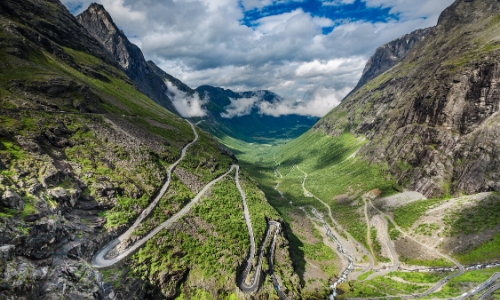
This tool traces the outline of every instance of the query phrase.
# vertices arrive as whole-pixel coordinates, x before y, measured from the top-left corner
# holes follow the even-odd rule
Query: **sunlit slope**
[[[331,200],[334,196],[347,193],[352,194],[359,194],[378,187],[385,193],[391,193],[394,187],[390,178],[384,171],[384,165],[371,164],[356,156],[356,152],[368,141],[362,136],[356,137],[348,133],[335,137],[329,136],[321,132],[310,131],[300,137],[278,148],[274,154],[274,160],[279,164],[282,171],[297,165],[304,171],[308,173],[308,187],[313,193],[326,200]]]

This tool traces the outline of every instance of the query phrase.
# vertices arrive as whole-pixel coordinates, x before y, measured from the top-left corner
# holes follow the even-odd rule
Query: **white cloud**
[[[316,17],[300,8],[255,20],[251,28],[242,23],[244,16],[242,9],[259,9],[281,2],[276,0],[170,0],[62,0],[66,4],[82,3],[82,7],[79,12],[87,8],[90,2],[96,1],[104,5],[120,28],[143,50],[146,58],[154,61],[168,73],[178,78],[193,88],[205,84],[223,87],[238,91],[268,89],[287,99],[300,99],[301,103],[287,102],[286,106],[295,111],[300,108],[317,116],[321,110],[316,107],[323,107],[323,114],[327,113],[326,107],[330,107],[344,93],[345,89],[356,85],[366,62],[378,47],[416,29],[435,25],[439,12],[454,0],[362,0],[369,7],[390,8],[392,13],[398,14],[399,18],[377,22],[361,21],[350,21],[349,14],[337,20]],[[349,4],[354,0],[332,0],[322,3]],[[187,107],[194,103],[193,111],[197,111],[196,101],[186,101],[180,106]],[[321,100],[327,98],[318,96],[327,90],[331,101]],[[323,34],[323,28],[334,26],[333,32]],[[270,111],[279,112],[287,109],[266,107]],[[314,103],[306,105],[309,100]]]
[[[352,4],[356,1],[354,0],[333,0],[331,1],[326,1],[322,2],[322,6],[336,6],[350,4]]]
[[[181,116],[186,118],[197,117],[202,117],[206,115],[206,111],[201,107],[208,101],[205,99],[201,99],[198,93],[196,92],[192,95],[188,95],[188,94],[178,89],[171,83],[167,80],[165,80],[168,90],[167,94],[170,98],[174,106]]]
[[[273,103],[265,102],[261,102],[258,104],[260,113],[277,117],[282,115],[295,114],[299,115],[321,117],[340,104],[342,100],[349,92],[354,87],[345,87],[340,90],[331,89],[322,87],[320,87],[313,91],[310,101],[297,103],[283,102]]]
[[[302,64],[296,69],[295,74],[297,77],[308,78],[314,77],[333,76],[337,75],[350,74],[354,72],[358,75],[358,72],[363,70],[365,65],[365,59],[362,57],[353,57],[351,58],[338,58],[326,61],[322,61],[316,60]]]
[[[236,99],[230,98],[231,104],[225,107],[225,109],[227,113],[221,113],[221,117],[226,118],[230,118],[242,116],[250,114],[256,103],[260,99],[257,97],[251,97],[249,98],[242,98]]]

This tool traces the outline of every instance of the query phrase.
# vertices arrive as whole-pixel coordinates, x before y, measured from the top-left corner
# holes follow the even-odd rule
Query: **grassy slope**
[[[81,69],[76,69],[64,61],[40,48],[30,48],[29,56],[25,59],[10,55],[5,48],[0,48],[0,63],[4,71],[0,72],[0,109],[11,109],[10,116],[0,116],[1,128],[29,138],[40,135],[42,131],[64,124],[71,132],[67,137],[70,143],[61,149],[46,148],[58,155],[53,158],[70,162],[76,171],[75,176],[81,179],[87,187],[82,194],[100,201],[99,184],[103,179],[124,192],[116,195],[117,201],[111,208],[100,212],[100,216],[107,218],[106,229],[112,230],[133,222],[142,208],[148,204],[150,197],[163,183],[167,167],[179,157],[181,148],[193,139],[192,129],[186,122],[158,105],[135,89],[121,71],[88,54],[67,48],[62,48]],[[235,280],[237,266],[245,257],[248,247],[248,238],[245,224],[242,218],[241,200],[230,178],[212,189],[211,196],[194,209],[190,217],[207,226],[207,230],[215,235],[204,237],[207,233],[200,228],[200,235],[194,236],[175,231],[167,231],[154,238],[130,261],[135,271],[135,276],[149,280],[156,285],[161,280],[159,270],[190,270],[190,282],[210,280],[222,273],[214,286],[199,285],[192,288],[201,294],[227,290],[228,295],[236,289]],[[222,153],[216,141],[205,132],[198,130],[200,137],[197,143],[190,148],[186,159],[179,165],[205,183],[227,171],[233,161],[230,157]],[[0,173],[7,180],[0,184],[0,192],[9,187],[10,182],[17,182],[18,168],[44,168],[50,164],[51,158],[35,155],[24,149],[12,137],[1,137],[0,158],[8,158],[9,164]],[[248,203],[252,216],[256,238],[260,244],[266,225],[266,219],[280,219],[251,180],[242,179],[243,186],[248,195]],[[129,147],[126,141],[108,140],[99,130],[114,132],[112,126],[105,122],[103,118],[118,118],[163,145],[159,149],[152,149],[146,144]],[[55,79],[69,83],[67,91],[57,96],[40,93],[39,98],[41,103],[63,113],[58,114],[42,112],[36,109],[32,95],[26,95],[12,88],[12,82],[32,83],[47,82]],[[160,222],[165,219],[165,209],[172,213],[182,207],[194,195],[174,176],[172,186],[155,211],[153,221]],[[19,212],[1,207],[0,218],[20,218],[36,212],[34,196],[27,194],[25,211]],[[98,114],[80,114],[76,106],[84,101]],[[93,69],[108,80],[102,80],[89,76],[79,71],[86,68]],[[69,179],[55,185],[71,191],[75,183]],[[57,208],[61,205],[46,196],[43,200],[52,208]],[[83,85],[91,92],[88,100],[78,92]],[[16,40],[18,38],[1,32],[3,38]],[[182,255],[171,254],[180,248]],[[29,233],[29,225],[25,226],[24,232]],[[40,179],[42,172],[34,175]],[[149,264],[141,264],[146,258]],[[86,234],[76,233],[81,238]],[[162,286],[165,291],[171,288]],[[118,288],[120,282],[114,282]],[[201,213],[207,210],[211,213]]]
[[[349,157],[367,141],[361,137],[355,137],[347,133],[339,137],[331,137],[319,132],[310,131],[299,138],[288,143],[277,146],[273,146],[254,144],[247,144],[227,137],[221,140],[236,154],[242,165],[246,165],[254,178],[260,183],[262,188],[270,198],[279,199],[279,195],[274,189],[276,183],[280,182],[280,189],[287,199],[291,200],[296,206],[311,205],[322,211],[326,211],[324,207],[313,198],[305,196],[301,187],[304,175],[300,170],[309,174],[306,183],[306,188],[331,206],[332,210],[339,221],[348,227],[352,234],[361,242],[365,242],[366,226],[363,227],[361,218],[352,218],[361,204],[351,205],[352,201],[343,205],[334,200],[335,195],[349,194],[353,200],[358,199],[365,192],[378,187],[386,194],[394,193],[393,183],[389,178],[384,178],[384,168],[376,165],[370,165],[360,159]],[[273,169],[279,165],[279,172],[285,177],[279,179],[274,176]],[[273,206],[285,209],[288,203],[274,202]],[[300,171],[295,167],[298,164]]]

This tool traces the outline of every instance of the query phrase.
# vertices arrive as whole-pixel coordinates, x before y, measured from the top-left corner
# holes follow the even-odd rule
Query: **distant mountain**
[[[250,92],[237,92],[227,89],[205,85],[198,87],[195,91],[208,102],[203,105],[207,112],[207,116],[201,119],[199,126],[220,137],[227,135],[249,142],[270,142],[276,139],[285,139],[294,138],[299,136],[313,126],[319,118],[296,115],[283,115],[278,117],[262,114],[257,106],[264,102],[272,104],[284,100],[276,94],[266,90]],[[246,100],[246,112],[236,112],[237,107],[235,103]]]
[[[429,33],[431,32],[432,28],[428,28],[426,29],[420,29],[405,35],[378,48],[375,53],[368,61],[365,67],[361,78],[356,86],[351,93],[357,90],[362,86],[374,78],[388,70],[401,61],[405,56],[417,43],[426,38]]]
[[[92,3],[86,11],[76,17],[78,21],[95,39],[99,41],[110,54],[115,58],[138,89],[159,104],[173,112],[178,113],[171,100],[168,96],[168,88],[165,84],[163,79],[157,75],[151,68],[158,68],[151,62],[146,62],[142,52],[136,45],[132,44],[121,30],[116,25],[109,14],[101,4]]]

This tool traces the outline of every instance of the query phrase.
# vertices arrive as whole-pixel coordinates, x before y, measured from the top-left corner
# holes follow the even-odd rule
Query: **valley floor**
[[[455,198],[429,199],[419,193],[408,191],[398,192],[399,188],[383,171],[383,167],[366,164],[355,155],[365,140],[349,136],[333,138],[310,132],[297,140],[270,145],[248,144],[227,137],[220,140],[236,153],[241,165],[247,169],[265,193],[271,205],[278,210],[287,224],[285,229],[291,244],[290,250],[295,269],[303,283],[302,294],[321,298],[327,293],[339,299],[385,299],[389,298],[458,299],[496,299],[500,282],[500,206],[500,196],[494,193],[485,193]]]

